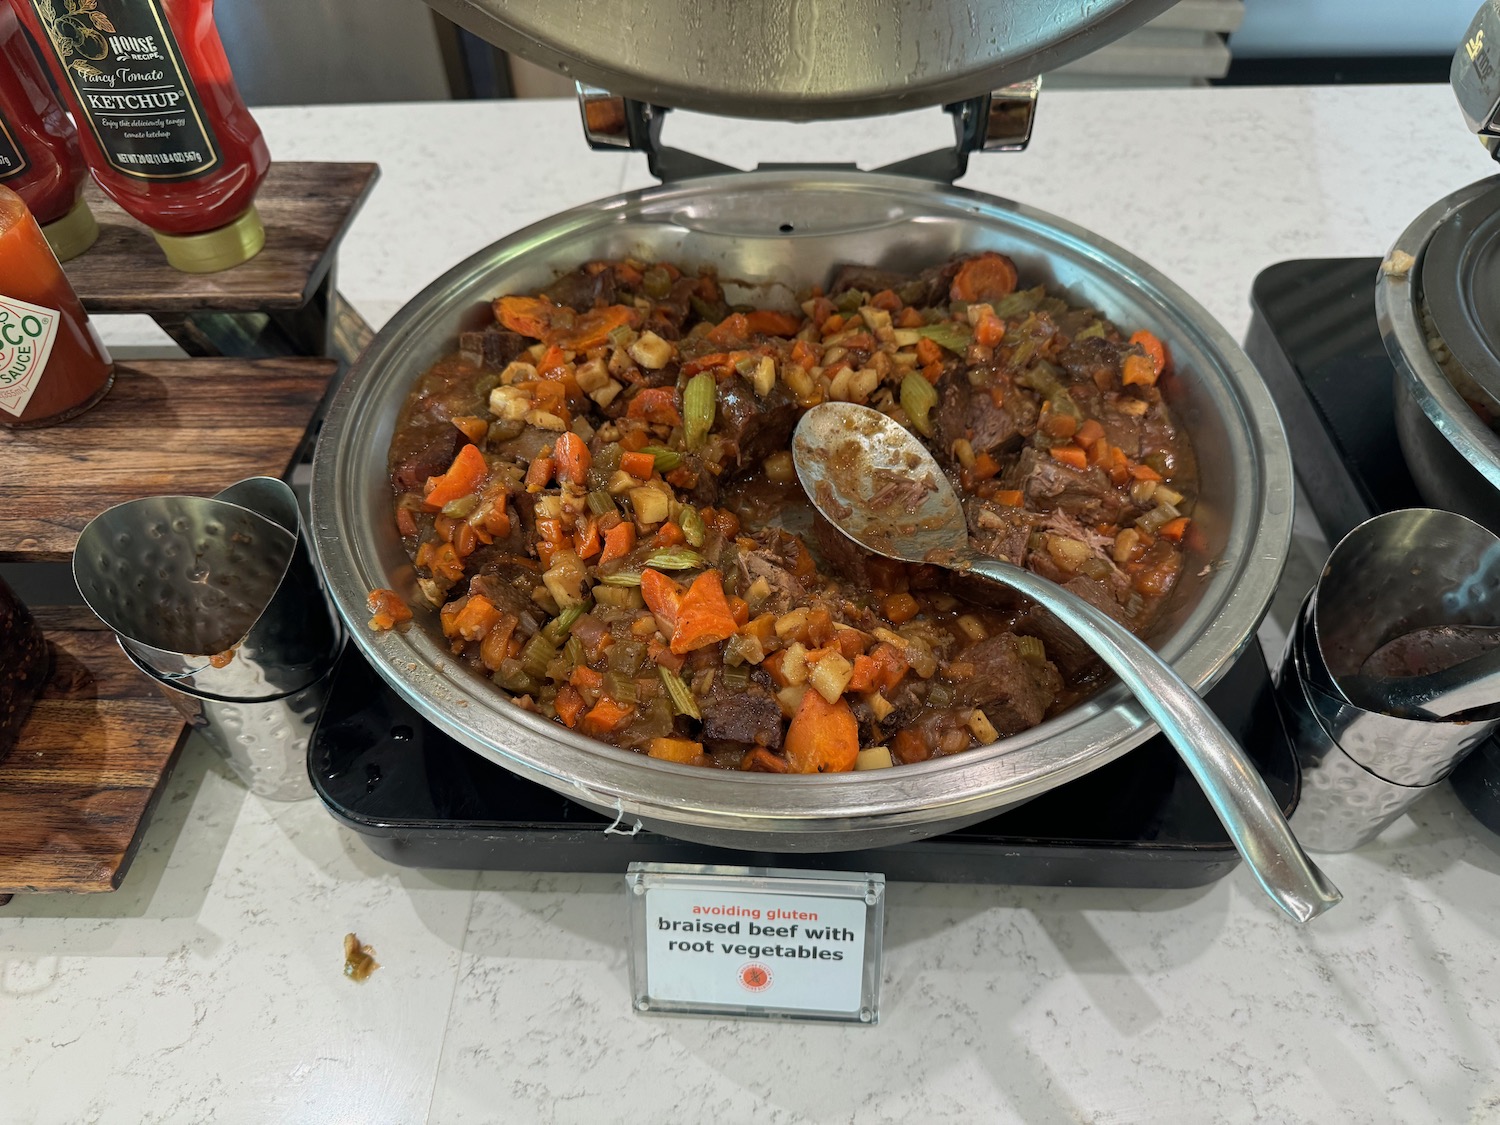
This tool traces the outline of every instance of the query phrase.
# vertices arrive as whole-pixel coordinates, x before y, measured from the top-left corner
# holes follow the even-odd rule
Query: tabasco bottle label
[[[160,9],[160,0],[30,0],[106,161],[118,172],[143,180],[186,180],[203,174],[218,166],[222,157],[174,37]]]
[[[18,417],[22,414],[40,382],[56,337],[60,313],[55,310],[0,295],[0,409]]]
[[[24,150],[6,122],[4,115],[0,113],[0,183],[22,173],[28,166],[28,161]]]

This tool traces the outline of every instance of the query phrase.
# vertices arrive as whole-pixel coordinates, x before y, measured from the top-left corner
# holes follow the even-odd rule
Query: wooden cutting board
[[[21,733],[19,747],[0,764],[0,897],[19,892],[99,892],[116,888],[137,846],[148,813],[187,733],[181,715],[121,654],[113,634],[82,607],[43,608],[33,611],[49,640],[53,662],[52,676]]]
[[[63,425],[33,430],[0,429],[0,511],[0,562],[68,562],[82,527],[113,504],[148,496],[172,494],[212,495],[235,482],[254,475],[284,476],[299,456],[311,421],[338,367],[335,360],[302,357],[271,360],[200,359],[135,361],[118,365],[115,385],[99,406]]]

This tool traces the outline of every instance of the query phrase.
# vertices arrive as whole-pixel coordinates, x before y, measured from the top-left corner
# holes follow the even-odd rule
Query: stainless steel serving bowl
[[[1119,685],[1025,733],[960,755],[884,771],[808,777],[726,772],[660,762],[592,741],[512,705],[499,689],[452,657],[442,639],[435,610],[422,608],[411,564],[396,533],[386,457],[397,413],[418,374],[455,346],[458,332],[484,325],[496,294],[531,291],[589,259],[625,255],[717,266],[722,279],[773,279],[799,288],[826,281],[832,266],[850,261],[913,271],[962,251],[996,249],[1013,256],[1024,279],[1044,279],[1077,304],[1090,305],[1121,325],[1148,328],[1168,342],[1176,371],[1162,386],[1198,454],[1201,497],[1193,514],[1207,547],[1193,554],[1152,642],[1200,692],[1218,679],[1251,640],[1278,581],[1290,538],[1293,476],[1284,432],[1266,387],[1236,344],[1195,302],[1150,267],[1083,230],[1023,205],[923,181],[860,172],[745,173],[693,180],[612,197],[529,227],[466,260],[429,286],[385,326],[340,387],[319,439],[312,493],[313,526],[332,594],[357,643],[378,672],[436,726],[492,761],[593,808],[672,836],[752,850],[821,851],[860,848],[939,834],[1028,799],[1115,759],[1155,731]],[[368,593],[378,587],[395,587],[414,606],[417,620],[407,631],[375,633],[366,626]],[[785,290],[756,288],[756,298],[790,300]]]
[[[1416,262],[1407,273],[1379,275],[1376,285],[1376,311],[1386,350],[1395,368],[1395,411],[1398,440],[1419,493],[1429,505],[1464,515],[1500,534],[1500,437],[1479,419],[1431,353],[1429,328],[1424,319],[1420,279],[1424,251],[1437,230],[1464,204],[1497,188],[1500,177],[1490,177],[1458,190],[1428,208],[1398,238],[1392,250],[1409,253]]]

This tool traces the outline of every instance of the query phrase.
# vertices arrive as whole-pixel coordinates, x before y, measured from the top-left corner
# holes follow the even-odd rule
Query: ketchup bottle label
[[[223,159],[158,0],[30,0],[107,161],[116,171],[142,180],[188,180],[214,169]]]
[[[60,315],[58,311],[0,295],[0,409],[17,416],[21,415],[39,384],[55,340]]]
[[[23,172],[29,165],[24,150],[8,127],[3,115],[0,115],[0,183]]]

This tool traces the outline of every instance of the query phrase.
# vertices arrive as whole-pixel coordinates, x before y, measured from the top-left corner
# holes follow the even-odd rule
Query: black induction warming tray
[[[881,871],[891,880],[966,883],[1184,888],[1205,885],[1227,874],[1240,860],[1198,786],[1160,734],[1111,764],[989,820],[942,836],[864,851],[786,855],[742,852],[689,843],[642,830],[634,835],[612,828],[610,820],[502,769],[438,731],[385,684],[351,645],[335,673],[327,706],[310,744],[309,767],[314,789],[336,820],[359,834],[374,852],[397,865],[431,868],[623,873],[630,862],[677,862]],[[1275,708],[1269,675],[1259,647],[1253,644],[1206,698],[1255,762],[1284,813],[1290,815],[1298,796],[1295,758]]]

